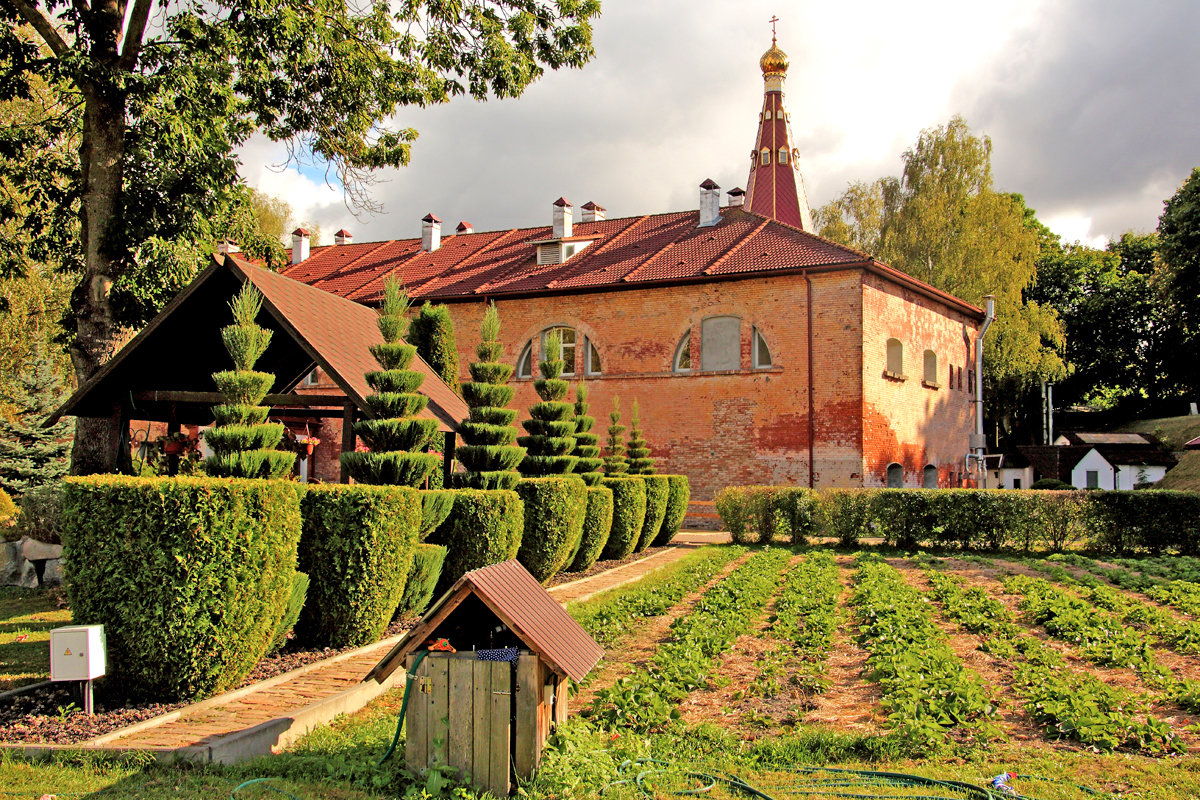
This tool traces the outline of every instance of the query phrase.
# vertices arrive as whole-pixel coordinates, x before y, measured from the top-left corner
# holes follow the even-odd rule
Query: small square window
[[[319,372],[317,368],[313,368],[306,376],[304,380],[304,385],[309,386],[314,386],[319,384]]]

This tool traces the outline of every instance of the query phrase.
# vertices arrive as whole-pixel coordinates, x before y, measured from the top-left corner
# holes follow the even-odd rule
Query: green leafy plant
[[[614,396],[612,410],[610,414],[610,424],[608,428],[607,454],[603,458],[605,475],[613,477],[625,474],[629,468],[625,453],[625,447],[622,436],[627,427],[620,424],[621,417],[619,397]]]
[[[627,449],[628,457],[628,474],[649,475],[655,473],[655,459],[650,457],[651,450],[642,435],[639,405],[638,400],[633,400]]]
[[[538,478],[527,478],[518,482],[516,490],[524,505],[524,531],[516,558],[539,582],[546,583],[561,569],[580,546],[587,507],[587,486],[576,476],[546,476]]]
[[[540,377],[534,380],[534,388],[541,401],[529,407],[530,419],[521,422],[528,434],[517,438],[518,444],[527,449],[519,468],[523,476],[559,475],[573,472],[578,459],[571,454],[575,446],[576,423],[573,418],[574,405],[564,401],[570,384],[561,378],[565,363],[562,358],[561,338],[556,331],[545,337],[543,359],[539,364]]]
[[[400,602],[395,612],[396,617],[409,616],[423,613],[432,600],[447,556],[447,547],[425,543],[419,543],[414,550],[413,567],[405,586]]]
[[[571,558],[568,571],[575,572],[585,571],[594,565],[603,550],[611,531],[614,507],[613,490],[603,486],[587,486],[587,508],[579,546]]]
[[[587,414],[589,408],[587,387],[581,383],[577,383],[574,410],[575,433],[573,435],[575,442],[573,453],[578,459],[574,472],[580,475],[588,486],[598,486],[602,475],[600,469],[603,462],[600,457],[599,436],[591,432],[596,420]]]
[[[636,476],[646,484],[647,503],[641,532],[635,552],[639,552],[649,547],[657,537],[665,517],[669,493],[669,482],[666,476],[647,474],[640,474]]]
[[[429,543],[444,545],[448,550],[437,588],[438,593],[444,591],[466,572],[516,557],[520,547],[524,529],[524,506],[518,494],[510,490],[482,490],[464,489],[455,492],[455,506],[446,522],[429,539]]]
[[[410,323],[407,338],[408,343],[414,346],[418,354],[446,384],[458,390],[459,370],[458,353],[452,319],[448,308],[443,304],[435,305],[426,302]]]
[[[690,499],[690,484],[686,475],[667,475],[668,485],[668,496],[663,521],[658,533],[653,542],[653,546],[663,546],[670,543],[678,532],[686,516]]]
[[[500,362],[502,346],[499,341],[500,319],[494,304],[488,304],[481,323],[481,341],[476,350],[478,361],[468,365],[472,380],[461,385],[462,394],[470,410],[470,417],[461,423],[459,432],[465,444],[456,449],[456,457],[466,467],[466,472],[458,476],[458,484],[464,487],[478,489],[512,489],[520,477],[516,469],[525,456],[525,449],[514,445],[518,430],[512,425],[518,413],[506,407],[513,397],[514,388],[506,385],[513,373],[513,366]]]
[[[605,559],[622,559],[632,554],[639,542],[646,513],[646,483],[640,478],[631,476],[603,477],[601,484],[613,492],[613,517],[610,533],[601,555]]]

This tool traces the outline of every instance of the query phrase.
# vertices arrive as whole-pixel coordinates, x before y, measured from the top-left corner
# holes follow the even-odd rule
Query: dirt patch
[[[817,724],[859,733],[876,733],[886,719],[880,706],[881,692],[878,684],[869,681],[864,677],[868,655],[855,641],[860,629],[849,614],[834,636],[827,664],[828,689],[813,699],[813,708],[804,718],[805,724]],[[850,592],[850,569],[854,560],[847,556],[839,556],[837,560],[839,567],[839,582],[844,587],[839,603],[844,609],[847,605]]]
[[[589,707],[595,694],[600,689],[609,687],[620,677],[648,664],[653,658],[659,646],[670,638],[670,624],[690,611],[704,592],[721,581],[752,554],[748,552],[731,561],[713,578],[659,616],[633,623],[640,626],[630,634],[621,645],[607,650],[603,659],[591,675],[588,684],[580,689],[571,702],[572,708],[581,709]]]

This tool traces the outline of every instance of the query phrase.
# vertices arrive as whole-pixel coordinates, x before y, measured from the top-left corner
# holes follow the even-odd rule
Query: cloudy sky
[[[550,223],[551,201],[563,195],[577,206],[594,199],[613,217],[698,207],[698,184],[709,176],[725,188],[744,186],[763,86],[757,60],[770,43],[769,17],[778,15],[779,46],[791,57],[785,95],[810,201],[815,208],[841,193],[849,181],[899,174],[901,153],[926,129],[960,113],[976,133],[991,135],[996,188],[1022,193],[1044,222],[1066,239],[1099,244],[1128,230],[1152,231],[1165,201],[1200,161],[1200,4],[1192,0],[1014,0],[988,4],[948,0],[835,3],[793,0],[607,0],[594,28],[595,59],[583,69],[548,74],[517,100],[477,103],[464,98],[438,108],[403,111],[396,122],[420,130],[410,167],[382,174],[372,194],[385,208],[379,215],[355,215],[319,171],[279,168],[285,152],[268,141],[255,141],[243,151],[243,174],[251,184],[290,202],[297,220],[319,224],[326,244],[344,226],[360,241],[419,236],[421,217],[432,210],[451,229],[464,218],[481,230]]]

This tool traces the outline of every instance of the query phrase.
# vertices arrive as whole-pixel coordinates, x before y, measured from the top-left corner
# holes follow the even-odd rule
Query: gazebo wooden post
[[[356,409],[353,403],[346,402],[343,407],[341,453],[354,452],[356,445],[356,437],[353,429],[356,413]],[[340,483],[348,483],[350,478],[346,463],[340,459]]]
[[[452,488],[453,463],[456,444],[456,432],[447,430],[444,434],[443,459],[443,479],[442,484],[443,488],[448,489]]]
[[[119,400],[113,404],[111,418],[114,424],[112,429],[113,433],[109,446],[114,455],[113,464],[115,473],[133,474],[130,437],[131,409],[129,403],[123,400]]]

